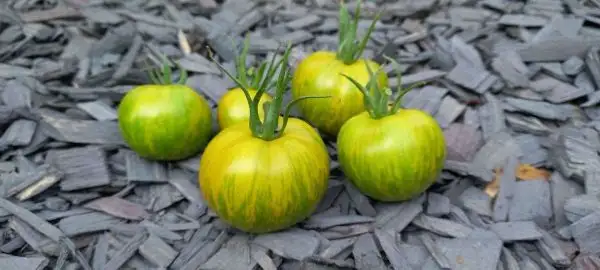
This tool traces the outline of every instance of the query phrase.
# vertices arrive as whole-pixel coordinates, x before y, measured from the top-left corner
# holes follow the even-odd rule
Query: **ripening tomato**
[[[185,80],[185,75],[182,76],[181,84],[173,84],[169,82],[161,81],[154,84],[144,85],[136,87],[127,93],[121,101],[118,110],[118,121],[121,134],[128,146],[140,156],[148,159],[168,161],[185,159],[199,152],[207,143],[212,132],[212,126],[211,109],[207,101],[195,91],[189,87],[182,84]]]
[[[362,84],[366,84],[369,79],[369,73],[364,63],[368,63],[373,70],[379,69],[379,65],[373,61],[361,59],[350,64],[346,64],[337,58],[335,52],[317,51],[301,61],[296,70],[293,77],[291,93],[294,98],[317,95],[332,95],[330,99],[313,99],[300,102],[298,106],[302,116],[319,129],[332,136],[337,135],[340,127],[350,118],[365,110],[362,93],[350,82],[339,74],[345,74],[352,77]],[[378,82],[383,86],[388,86],[388,78],[385,73],[381,73],[378,78]]]
[[[286,129],[280,138],[269,141],[254,137],[246,124],[235,125],[220,132],[208,145],[203,154],[200,165],[199,178],[202,193],[209,206],[222,219],[235,227],[248,232],[257,233],[276,231],[292,226],[310,215],[315,209],[327,190],[329,171],[329,157],[323,142],[314,128],[302,120],[290,118]]]
[[[218,103],[217,112],[217,118],[220,128],[224,129],[237,123],[248,120],[250,115],[247,100],[242,89],[240,88],[237,88],[230,90],[222,97]],[[258,112],[260,119],[264,121],[264,111],[263,106],[266,101],[272,101],[272,97],[265,93],[259,101]],[[256,95],[257,91],[253,89],[247,89],[252,98]]]
[[[366,84],[369,80],[369,74],[366,64],[373,70],[379,69],[379,64],[371,60],[361,59],[362,55],[378,17],[374,19],[366,34],[361,40],[357,40],[357,27],[361,9],[359,0],[359,6],[357,6],[354,21],[350,21],[350,15],[343,2],[340,7],[338,34],[338,48],[336,52],[324,51],[318,51],[301,60],[294,73],[292,81],[292,97],[297,98],[304,96],[332,96],[328,99],[311,99],[299,103],[299,110],[303,117],[323,132],[335,137],[339,131],[340,127],[350,118],[364,111],[363,95],[356,87],[340,74],[344,74],[353,78],[362,85]],[[381,87],[388,87],[388,78],[385,72],[377,75],[377,81]]]
[[[358,82],[349,76],[344,76],[350,81],[364,94],[364,101],[368,110],[351,118],[342,126],[337,138],[338,157],[341,169],[352,183],[364,194],[376,200],[389,202],[409,200],[423,192],[433,184],[442,171],[446,155],[446,146],[442,129],[432,116],[421,110],[400,108],[402,97],[415,86],[400,90],[395,102],[389,104],[389,99],[392,93],[390,89],[381,88],[375,83],[378,70],[364,87]],[[397,78],[401,75],[397,68]]]
[[[326,147],[317,130],[302,120],[288,117],[287,113],[280,117],[283,95],[289,83],[290,72],[287,63],[291,46],[289,44],[282,59],[278,61],[271,60],[262,64],[257,76],[262,80],[256,94],[248,105],[249,119],[224,129],[211,140],[205,150],[200,161],[199,182],[201,192],[209,207],[224,221],[234,227],[250,233],[263,233],[276,231],[288,228],[305,219],[314,211],[327,190],[329,174],[329,157]],[[257,98],[265,92],[277,69],[279,74],[275,81],[275,93],[272,101],[266,101],[264,121],[259,119]],[[244,93],[248,94],[248,87],[242,87],[244,81],[232,76],[215,61],[218,67],[238,84]],[[244,58],[249,43],[246,38],[240,58]],[[245,74],[244,66],[240,66],[237,74]],[[289,104],[285,111],[289,112]]]

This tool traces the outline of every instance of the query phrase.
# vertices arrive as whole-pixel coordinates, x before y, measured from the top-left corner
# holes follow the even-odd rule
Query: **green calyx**
[[[339,16],[338,47],[336,57],[345,64],[348,65],[354,63],[361,57],[376,23],[379,18],[381,13],[378,13],[372,22],[365,36],[360,39],[357,36],[358,23],[360,18],[360,7],[362,1],[358,1],[355,16],[351,22],[349,11],[342,1],[340,4]]]
[[[149,68],[148,74],[151,80],[154,84],[161,85],[179,84],[183,85],[186,83],[188,74],[186,70],[177,62],[176,65],[180,71],[180,75],[178,81],[173,81],[173,71],[166,56],[161,55],[162,61],[162,66],[159,68]]]
[[[426,82],[421,82],[415,83],[405,88],[402,88],[401,74],[398,63],[394,60],[384,55],[384,57],[393,64],[398,82],[398,85],[396,91],[398,93],[396,98],[392,101],[391,108],[389,105],[390,98],[393,94],[393,90],[388,87],[381,88],[377,81],[378,74],[383,71],[381,66],[375,73],[369,65],[365,64],[370,76],[368,82],[365,87],[351,77],[344,74],[341,74],[356,86],[363,93],[365,107],[371,118],[378,119],[397,113],[401,108],[402,98],[414,88],[422,86],[426,84]]]
[[[283,95],[288,87],[292,74],[291,70],[288,64],[289,55],[291,51],[291,43],[288,43],[282,58],[277,61],[275,53],[270,60],[265,60],[254,70],[249,74],[253,74],[252,84],[248,85],[246,77],[249,73],[246,68],[245,62],[250,40],[246,37],[243,48],[236,59],[237,77],[232,75],[214,59],[211,52],[209,56],[219,69],[235,82],[243,91],[249,106],[250,115],[249,120],[249,126],[253,136],[268,141],[279,138],[283,133],[287,125],[292,106],[302,100],[310,98],[323,98],[331,96],[306,96],[298,98],[290,102],[285,108],[281,128],[278,130],[280,114],[283,104]],[[274,86],[275,92],[272,101],[268,101],[264,103],[265,117],[263,123],[259,117],[259,102],[263,94]],[[257,91],[253,98],[249,92],[249,86]],[[278,71],[277,78],[273,79]]]

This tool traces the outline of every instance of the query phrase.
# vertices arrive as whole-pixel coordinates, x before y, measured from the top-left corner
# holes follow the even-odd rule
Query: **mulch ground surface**
[[[162,53],[189,71],[188,83],[214,105],[233,83],[207,58],[207,46],[225,66],[232,69],[237,47],[233,46],[249,33],[251,62],[272,55],[286,41],[294,44],[292,67],[310,51],[337,48],[337,1],[171,0],[62,0],[4,0],[0,5],[0,248],[0,270],[57,269],[180,269],[184,270],[319,269],[464,269],[600,269],[600,90],[600,1],[557,0],[438,0],[364,1],[359,32],[364,33],[376,11],[383,10],[382,20],[377,24],[363,56],[383,62],[383,54],[398,60],[404,73],[402,85],[426,80],[431,83],[406,95],[404,107],[421,109],[433,115],[444,129],[449,154],[443,174],[424,195],[403,203],[381,203],[368,199],[347,182],[337,165],[334,141],[327,141],[333,161],[329,190],[312,217],[283,232],[252,236],[227,227],[206,205],[198,193],[197,174],[200,156],[177,162],[153,162],[140,158],[126,146],[118,130],[116,109],[122,96],[134,86],[148,82],[146,63],[158,63]],[[388,65],[392,87],[400,82]]]

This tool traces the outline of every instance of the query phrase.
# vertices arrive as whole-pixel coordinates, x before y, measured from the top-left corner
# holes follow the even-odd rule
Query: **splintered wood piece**
[[[111,179],[106,160],[105,152],[100,147],[78,147],[62,150],[53,150],[49,151],[46,157],[47,163],[53,165],[65,174],[63,179],[60,183],[61,190],[66,191],[70,191],[83,189],[107,185],[111,182]]]
[[[137,251],[141,245],[145,242],[148,237],[148,233],[144,230],[142,230],[137,233],[124,245],[116,252],[104,266],[103,270],[117,270],[121,268]]]
[[[105,197],[97,199],[86,204],[84,207],[95,210],[104,212],[110,215],[125,219],[134,220],[141,220],[149,216],[149,213],[146,212],[143,206],[126,200],[118,197]]]
[[[30,211],[24,208],[14,204],[7,200],[0,197],[0,207],[16,216],[46,236],[58,243],[60,242],[65,243],[67,247],[84,269],[85,270],[92,270],[88,263],[83,256],[75,247],[75,245],[62,231],[51,224],[40,218]]]

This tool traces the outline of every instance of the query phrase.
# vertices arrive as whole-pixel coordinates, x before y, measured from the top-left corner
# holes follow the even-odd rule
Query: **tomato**
[[[286,129],[279,139],[267,141],[254,137],[247,125],[235,125],[220,132],[208,145],[203,154],[200,165],[199,180],[202,194],[208,205],[220,218],[237,228],[252,233],[261,233],[280,230],[289,227],[306,218],[314,211],[327,189],[329,173],[329,157],[323,142],[314,128],[302,120],[290,118]]]
[[[350,118],[365,110],[362,93],[351,83],[339,74],[345,74],[352,77],[362,84],[366,84],[369,79],[369,74],[364,63],[368,63],[372,69],[379,69],[379,64],[369,60],[361,59],[350,64],[346,64],[336,58],[336,53],[319,50],[301,61],[296,70],[293,77],[291,92],[294,98],[309,95],[332,95],[331,99],[313,99],[300,102],[298,106],[300,113],[312,124],[329,135],[336,136],[341,126]],[[381,73],[378,78],[378,82],[383,86],[388,86],[388,78],[385,73]]]
[[[443,168],[446,148],[442,130],[434,119],[422,110],[400,110],[395,114],[378,119],[372,119],[366,111],[347,121],[342,127],[339,133],[337,142],[339,163],[346,176],[361,192],[370,197],[382,201],[401,201],[411,199],[424,191],[435,182]]]
[[[369,74],[366,64],[373,70],[379,69],[379,64],[371,60],[360,58],[379,15],[374,19],[366,34],[361,40],[357,40],[357,27],[360,16],[360,0],[359,5],[356,9],[356,14],[354,21],[350,22],[349,13],[344,4],[340,4],[338,50],[334,52],[326,51],[316,51],[300,61],[293,75],[291,91],[293,98],[298,98],[302,96],[329,95],[331,99],[312,99],[301,102],[298,107],[302,116],[319,129],[327,134],[335,137],[339,131],[340,127],[349,119],[365,110],[362,94],[354,85],[339,74],[348,75],[364,86],[369,80]],[[377,81],[381,87],[388,87],[388,78],[385,73],[379,73]]]
[[[387,89],[381,89],[375,82],[377,75],[373,75],[365,88],[349,76],[345,77],[358,87],[364,95],[367,110],[349,119],[341,128],[337,138],[338,157],[341,169],[349,180],[364,194],[376,200],[389,202],[409,200],[423,192],[433,184],[442,171],[446,155],[446,146],[442,129],[432,116],[421,110],[400,108],[402,98],[412,87],[400,91],[396,101],[391,104],[387,101],[392,93]]]
[[[250,112],[249,110],[247,101],[243,91],[240,87],[230,90],[222,97],[218,103],[217,112],[217,118],[220,128],[224,129],[235,124],[249,119]],[[267,94],[263,94],[263,95],[259,102],[258,112],[261,120],[264,120],[264,111],[263,106],[266,101],[272,101],[272,97]],[[252,98],[256,95],[257,91],[249,88],[249,93]]]
[[[149,84],[136,87],[127,93],[121,101],[118,110],[118,122],[122,136],[129,147],[142,157],[153,160],[179,160],[187,158],[200,152],[207,144],[212,131],[211,109],[207,101],[195,91],[189,87],[181,84],[170,84],[163,81],[162,84]]]
[[[286,229],[307,218],[316,208],[327,190],[329,175],[329,155],[324,143],[317,130],[302,120],[289,117],[289,109],[297,100],[291,102],[285,110],[284,116],[280,115],[283,104],[283,95],[289,84],[291,73],[287,64],[291,47],[289,44],[282,59],[278,61],[271,60],[263,63],[256,77],[261,78],[257,86],[255,95],[250,95],[250,88],[243,80],[228,73],[217,61],[213,60],[221,70],[237,83],[246,99],[249,113],[249,119],[225,128],[210,141],[201,158],[198,180],[202,195],[210,208],[225,222],[238,229],[252,233],[265,233]],[[264,122],[259,119],[259,100],[274,79],[275,93],[272,100],[265,102]],[[242,64],[249,45],[247,38],[240,56],[235,61]],[[244,65],[239,65],[238,74],[246,74]],[[277,69],[279,75],[275,77]]]

